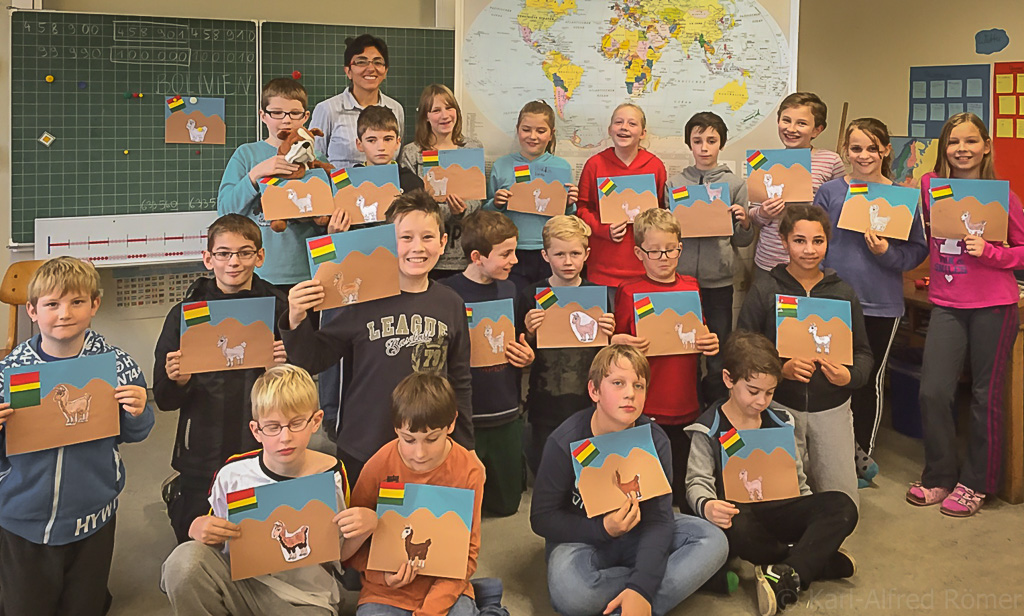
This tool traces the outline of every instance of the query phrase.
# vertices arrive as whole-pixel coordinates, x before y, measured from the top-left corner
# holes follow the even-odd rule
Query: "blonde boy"
[[[120,436],[8,457],[4,424],[10,417],[33,409],[12,410],[6,402],[0,403],[0,523],[0,577],[4,586],[0,597],[0,613],[13,614],[103,613],[111,600],[106,588],[113,549],[115,521],[119,495],[125,484],[125,470],[118,451],[118,445],[146,439],[154,424],[153,412],[146,404],[145,380],[139,367],[132,358],[88,328],[100,305],[99,275],[92,264],[71,257],[59,257],[45,262],[29,280],[27,311],[41,333],[16,347],[0,364],[0,375],[6,369],[89,355],[115,353],[118,383],[113,396],[120,404]],[[0,382],[0,395],[8,399],[6,383]]]
[[[619,285],[615,302],[616,335],[612,339],[612,343],[633,345],[643,353],[650,347],[650,340],[638,336],[633,315],[634,298],[636,294],[655,292],[699,291],[697,279],[677,273],[678,258],[681,252],[680,227],[675,217],[665,209],[652,209],[641,213],[634,222],[635,256],[642,264],[646,274],[642,277],[625,281]],[[673,492],[677,506],[685,507],[685,467],[690,441],[683,431],[684,427],[694,421],[700,413],[698,392],[699,358],[696,354],[649,357],[652,376],[648,391],[645,413],[654,419],[665,431],[672,445],[674,472]],[[696,337],[696,348],[706,355],[715,355],[718,351],[719,341],[716,334],[710,332]]]
[[[321,423],[324,414],[319,410],[316,386],[307,372],[288,363],[269,368],[252,387],[252,420],[248,427],[263,449],[234,456],[219,470],[210,489],[211,514],[195,518],[188,532],[193,540],[179,545],[162,565],[161,587],[167,594],[175,614],[188,615],[210,613],[209,605],[223,605],[227,613],[275,614],[293,611],[296,606],[304,606],[311,613],[336,614],[341,592],[334,576],[323,566],[310,566],[238,581],[231,581],[228,541],[241,536],[240,527],[227,520],[227,495],[233,492],[318,473],[333,472],[338,506],[342,511],[334,518],[346,538],[367,535],[377,521],[363,512],[346,509],[349,487],[343,463],[332,456],[308,449],[310,439]],[[354,549],[342,542],[342,558],[348,557]]]
[[[591,404],[586,392],[587,371],[599,348],[568,348],[564,349],[536,349],[525,405],[530,426],[527,460],[532,471],[536,474],[545,443],[549,435],[566,419]],[[528,341],[535,343],[537,330],[544,321],[545,311],[536,308],[536,293],[546,288],[596,286],[582,277],[582,270],[590,253],[589,240],[591,229],[582,219],[574,215],[558,215],[549,219],[542,231],[543,248],[540,255],[551,267],[552,275],[528,285],[520,296],[517,313],[517,326],[526,331]],[[611,337],[614,332],[614,315],[608,311],[598,320],[601,332]]]
[[[827,106],[816,94],[808,92],[796,92],[786,97],[780,105],[777,116],[779,137],[786,149],[811,148],[811,160],[812,188],[815,193],[822,184],[845,174],[845,166],[837,153],[812,146],[812,142],[827,126]],[[777,265],[789,263],[789,256],[779,236],[778,224],[787,204],[781,196],[758,204],[751,204],[749,215],[761,229],[755,252],[755,275],[763,275]]]

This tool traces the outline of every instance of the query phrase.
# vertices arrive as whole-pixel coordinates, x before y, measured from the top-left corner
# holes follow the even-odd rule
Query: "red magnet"
[[[301,71],[295,70],[292,74],[292,78],[296,80],[297,80],[301,79],[302,75]]]
[[[196,150],[195,153],[197,155],[201,154],[200,153],[200,150]]]

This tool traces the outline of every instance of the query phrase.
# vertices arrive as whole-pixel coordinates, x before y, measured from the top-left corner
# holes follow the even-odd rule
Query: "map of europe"
[[[789,87],[791,56],[786,37],[764,7],[751,0],[493,0],[469,24],[463,46],[464,83],[478,108],[495,124],[511,132],[521,105],[529,99],[544,99],[557,110],[559,138],[581,149],[596,148],[605,137],[611,110],[622,101],[636,102],[647,111],[649,133],[661,137],[681,136],[686,120],[697,110],[713,110],[724,118],[729,126],[731,140],[744,134],[772,114]]]

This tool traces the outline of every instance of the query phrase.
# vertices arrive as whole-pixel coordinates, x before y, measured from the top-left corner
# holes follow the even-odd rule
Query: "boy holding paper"
[[[72,257],[58,257],[43,264],[29,280],[27,313],[39,327],[40,334],[17,346],[0,364],[0,370],[73,358],[116,353],[117,384],[114,395],[119,404],[120,435],[57,448],[8,456],[5,423],[14,414],[33,411],[11,409],[12,384],[0,382],[0,500],[0,578],[4,587],[0,597],[0,613],[52,615],[72,613],[104,614],[112,599],[106,589],[114,545],[115,521],[119,495],[125,484],[125,470],[118,452],[118,444],[144,441],[154,425],[153,413],[146,403],[145,381],[141,370],[132,358],[88,328],[99,307],[101,294],[99,275],[92,264]]]
[[[839,547],[857,524],[857,506],[843,492],[829,491],[812,494],[803,472],[801,451],[797,451],[795,471],[800,496],[775,501],[739,504],[726,501],[723,481],[722,452],[730,442],[721,440],[737,430],[745,431],[793,426],[792,416],[779,408],[769,408],[776,387],[782,377],[782,363],[771,341],[759,334],[738,330],[725,342],[722,355],[723,372],[719,375],[729,392],[728,398],[713,405],[687,430],[692,439],[686,475],[687,499],[694,513],[725,530],[732,554],[755,564],[758,601],[761,616],[771,616],[797,600],[799,590],[806,590],[814,580],[848,578],[856,572],[855,560]]]
[[[667,478],[673,480],[672,448],[663,430],[643,413],[651,376],[649,364],[639,350],[621,344],[603,348],[596,356],[589,372],[588,392],[595,406],[576,413],[555,430],[547,441],[534,487],[531,515],[531,528],[547,541],[548,587],[554,609],[564,616],[588,616],[620,610],[623,615],[644,614],[664,615],[699,588],[725,563],[728,547],[723,533],[705,520],[673,512],[671,494],[640,501],[633,495],[618,509],[594,518],[587,518],[576,482],[570,443],[649,424],[657,454]]]

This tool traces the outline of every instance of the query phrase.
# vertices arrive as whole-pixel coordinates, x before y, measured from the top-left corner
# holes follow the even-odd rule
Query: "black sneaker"
[[[773,616],[778,612],[797,602],[800,585],[799,576],[790,566],[783,564],[774,564],[766,567],[756,566],[755,571],[759,612],[760,616]]]
[[[856,573],[857,568],[855,559],[846,551],[840,547],[828,560],[823,568],[820,579],[829,580],[843,579],[853,577]]]

